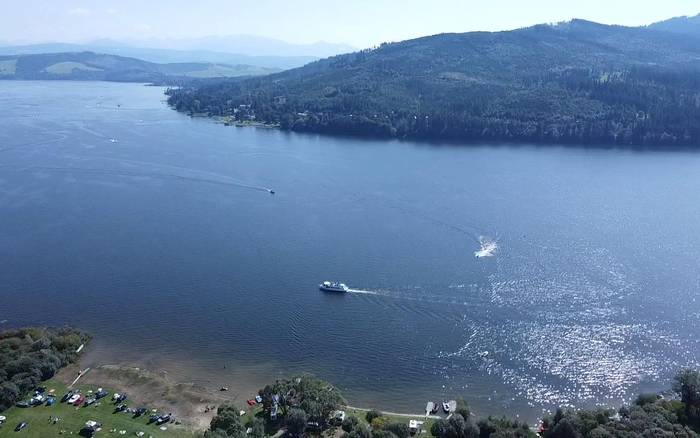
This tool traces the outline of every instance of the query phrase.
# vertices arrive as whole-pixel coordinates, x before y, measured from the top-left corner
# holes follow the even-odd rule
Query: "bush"
[[[0,411],[4,410],[16,403],[23,396],[28,392],[38,386],[41,381],[53,377],[60,368],[74,361],[77,357],[76,349],[82,344],[88,342],[89,336],[72,329],[27,328],[18,330],[11,330],[0,333]]]
[[[350,432],[358,426],[359,422],[357,418],[353,416],[348,416],[342,423],[341,428],[346,432]]]
[[[393,433],[395,435],[399,438],[409,438],[410,432],[407,424],[403,423],[392,423],[385,426],[384,429],[385,431]]]
[[[634,402],[635,405],[642,406],[652,403],[655,403],[659,398],[660,397],[656,394],[642,394],[638,395]]]
[[[210,431],[215,432],[218,430],[225,432],[226,436],[236,438],[245,436],[245,429],[241,423],[239,412],[237,408],[230,404],[224,404],[217,409],[217,413],[210,423]]]
[[[286,424],[288,433],[292,436],[301,436],[304,432],[307,425],[308,417],[305,411],[301,409],[293,408],[295,409],[291,409],[286,419]]]
[[[367,421],[367,422],[371,424],[374,419],[382,416],[382,415],[379,411],[375,410],[371,410],[366,413],[365,417]]]
[[[371,428],[376,431],[379,430],[383,430],[389,423],[389,419],[385,417],[381,416],[377,417],[375,417],[371,422]]]

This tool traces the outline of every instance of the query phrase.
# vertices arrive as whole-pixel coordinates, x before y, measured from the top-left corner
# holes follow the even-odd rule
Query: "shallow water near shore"
[[[215,386],[228,386],[244,395],[277,377],[307,371],[337,384],[352,405],[421,413],[427,401],[464,396],[479,414],[509,413],[531,421],[555,405],[619,404],[638,392],[665,389],[677,368],[700,365],[700,154],[691,152],[649,152],[555,147],[463,146],[337,138],[287,133],[276,130],[227,127],[207,119],[193,119],[167,108],[161,88],[132,84],[0,81],[0,319],[5,327],[39,324],[72,324],[96,335],[86,361],[94,363],[126,363],[166,371],[177,379]],[[353,290],[346,294],[319,293],[317,286],[323,280],[344,281]]]

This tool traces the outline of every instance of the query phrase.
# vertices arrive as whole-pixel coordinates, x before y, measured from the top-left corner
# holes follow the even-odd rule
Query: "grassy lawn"
[[[394,416],[386,414],[382,414],[382,417],[385,417],[389,419],[389,423],[400,423],[408,425],[410,419],[412,419],[425,422],[420,429],[426,432],[419,434],[423,436],[430,436],[430,430],[433,424],[437,420],[432,418],[426,418],[423,416],[407,417],[409,416]],[[345,408],[346,415],[355,417],[364,425],[368,425],[366,418],[367,411],[363,410],[358,410],[349,408]]]
[[[112,390],[105,388],[111,395],[101,400],[100,406],[77,407],[58,402],[67,390],[65,385],[54,380],[50,380],[43,383],[49,390],[54,389],[58,400],[53,406],[42,405],[37,407],[23,408],[13,407],[0,414],[7,417],[7,421],[0,429],[0,437],[18,437],[23,436],[40,438],[67,435],[79,436],[79,432],[87,421],[92,420],[102,423],[102,429],[95,437],[115,436],[135,437],[137,432],[144,432],[144,437],[186,437],[191,438],[195,436],[193,432],[183,427],[172,424],[166,424],[167,430],[162,432],[155,424],[147,424],[150,413],[140,418],[132,418],[132,414],[122,413],[114,413],[114,405],[111,400]],[[20,432],[14,432],[15,426],[21,422],[27,422],[30,426]],[[85,393],[90,390],[96,391],[96,387],[79,385],[75,387]],[[61,421],[54,425],[49,422],[49,417],[59,417]],[[140,407],[127,402],[130,407]],[[123,436],[119,431],[127,431]]]

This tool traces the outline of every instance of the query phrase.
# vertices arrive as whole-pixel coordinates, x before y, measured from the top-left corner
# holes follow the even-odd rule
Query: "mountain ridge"
[[[483,141],[568,142],[572,143],[697,145],[700,141],[700,85],[697,80],[700,67],[700,38],[643,27],[611,26],[583,20],[572,20],[552,25],[545,24],[509,31],[441,34],[394,43],[386,43],[377,48],[323,59],[298,68],[264,77],[230,81],[206,82],[172,92],[169,101],[177,110],[222,116],[250,118],[279,125],[289,130],[405,138],[432,138]],[[240,111],[239,104],[251,110]]]
[[[244,65],[235,65],[207,63],[178,63],[158,64],[138,59],[94,52],[66,52],[62,53],[15,55],[0,56],[0,79],[47,80],[98,80],[128,82],[179,83],[196,78],[245,76],[270,73],[276,70]]]

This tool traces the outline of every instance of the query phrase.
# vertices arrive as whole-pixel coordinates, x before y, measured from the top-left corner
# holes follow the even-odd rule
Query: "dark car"
[[[25,422],[21,422],[14,428],[15,432],[18,432],[28,427],[28,424]]]
[[[160,425],[168,423],[171,419],[171,414],[166,414],[168,415],[163,415],[159,417],[156,421],[156,425]]]
[[[143,408],[139,408],[134,411],[134,418],[139,417],[143,415],[147,412],[147,409],[142,407]]]

